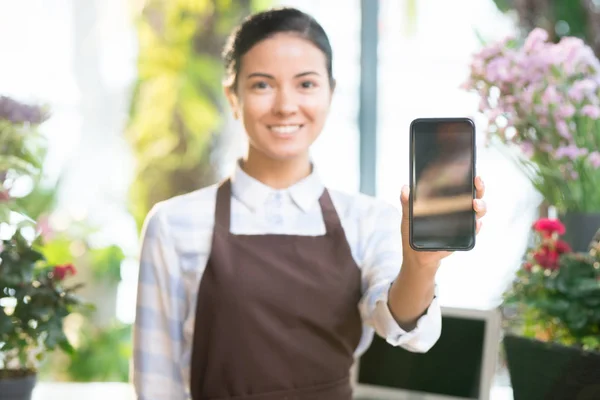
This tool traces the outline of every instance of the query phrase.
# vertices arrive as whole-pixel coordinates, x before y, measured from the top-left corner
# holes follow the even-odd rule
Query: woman
[[[348,374],[354,358],[369,346],[374,330],[392,345],[425,353],[438,339],[441,327],[440,310],[434,295],[434,278],[441,260],[450,253],[416,253],[408,246],[407,187],[402,190],[403,219],[393,206],[363,195],[351,195],[325,189],[309,158],[309,148],[321,132],[328,113],[335,84],[332,74],[332,53],[325,31],[309,16],[293,9],[277,9],[251,16],[231,36],[224,53],[227,75],[225,90],[235,117],[241,120],[249,139],[248,153],[225,182],[159,203],[148,215],[143,234],[137,314],[135,325],[133,380],[139,399],[248,399],[259,400],[284,399],[347,400],[352,397]],[[485,204],[480,200],[473,201],[479,217],[485,215]],[[483,185],[479,177],[476,181],[479,199],[483,194]]]

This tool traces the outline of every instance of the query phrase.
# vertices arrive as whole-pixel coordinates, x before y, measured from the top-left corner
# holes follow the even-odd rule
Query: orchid
[[[46,148],[43,137],[38,132],[38,126],[48,119],[48,114],[43,107],[22,103],[5,96],[0,96],[0,222],[7,222],[11,211],[18,212],[17,206],[11,195],[11,190],[15,182],[22,177],[27,177],[36,181],[41,177],[41,164]]]
[[[470,75],[462,87],[477,94],[480,99],[479,112],[488,119],[488,139],[497,142],[512,150],[516,149],[516,159],[534,185],[550,204],[555,206],[560,211],[600,211],[600,113],[600,62],[595,56],[591,48],[578,38],[566,37],[556,44],[549,42],[547,33],[539,28],[532,31],[523,43],[511,38],[487,45],[473,57],[470,67]]]

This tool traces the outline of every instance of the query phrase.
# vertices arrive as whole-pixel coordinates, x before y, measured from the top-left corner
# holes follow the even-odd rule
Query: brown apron
[[[192,352],[190,389],[194,400],[235,399],[240,400],[349,400],[353,397],[348,376],[362,332],[362,325],[358,305],[361,295],[361,275],[352,255],[339,219],[327,190],[319,198],[327,233],[321,236],[277,235],[236,235],[230,233],[231,183],[227,180],[218,187],[214,228],[211,253],[199,287]]]

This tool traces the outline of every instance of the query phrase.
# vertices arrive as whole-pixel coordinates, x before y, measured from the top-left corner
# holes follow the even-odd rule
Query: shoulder
[[[360,267],[364,266],[366,261],[377,255],[383,249],[387,252],[390,248],[394,254],[401,254],[401,239],[399,239],[401,222],[401,212],[399,207],[383,199],[360,193],[351,194],[335,190],[329,190],[331,197],[344,229],[347,239],[357,263]]]
[[[379,218],[391,218],[395,219],[400,217],[400,207],[393,204],[383,199],[360,193],[349,193],[333,189],[328,189],[335,207],[341,218],[350,218],[354,219],[374,221]]]
[[[208,225],[214,224],[214,211],[216,200],[216,195],[218,184],[214,184],[209,186],[164,200],[154,205],[147,215],[145,223],[147,231],[152,232],[159,230],[168,235],[176,234],[179,232],[185,232],[190,233],[195,231],[202,230]]]

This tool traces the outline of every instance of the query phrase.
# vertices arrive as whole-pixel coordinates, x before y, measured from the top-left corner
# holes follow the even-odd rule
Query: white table
[[[108,400],[135,400],[133,389],[129,384],[121,383],[106,383],[102,382],[96,383],[61,383],[39,382],[34,390],[33,396],[33,400]]]
[[[133,389],[130,385],[122,383],[57,383],[39,382],[34,391],[33,400],[100,400],[135,400]],[[497,386],[492,389],[490,400],[513,400],[513,395],[510,387]]]

